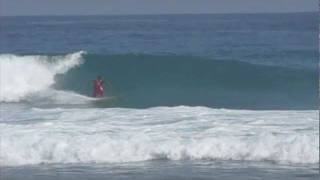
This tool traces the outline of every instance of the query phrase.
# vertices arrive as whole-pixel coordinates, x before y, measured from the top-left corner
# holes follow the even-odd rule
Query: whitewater
[[[318,114],[314,111],[261,111],[214,109],[202,107],[159,107],[148,109],[129,109],[121,108],[99,109],[41,109],[37,108],[27,109],[23,108],[14,111],[1,108],[1,139],[0,146],[1,150],[0,159],[1,166],[14,166],[35,164],[66,163],[105,163],[132,162],[154,160],[231,160],[273,162],[283,164],[314,164],[319,163],[319,133]]]
[[[1,79],[1,85],[0,150],[0,166],[15,166],[41,164],[67,163],[104,163],[137,162],[155,160],[207,160],[211,161],[222,160],[273,162],[279,164],[314,164],[319,163],[319,125],[317,111],[311,110],[298,111],[262,110],[237,110],[194,106],[155,107],[144,109],[136,109],[115,107],[105,109],[94,107],[95,99],[72,91],[55,89],[56,76],[60,74],[67,74],[69,70],[79,67],[84,64],[84,50],[70,54],[55,56],[28,55],[24,56],[9,54],[0,55]],[[85,106],[76,107],[81,104]]]
[[[86,52],[81,51],[63,56],[44,56],[38,55],[34,56],[30,55],[25,56],[10,54],[0,54],[0,82],[1,86],[0,97],[0,102],[18,102],[25,99],[27,97],[39,92],[50,89],[51,86],[55,83],[55,79],[54,79],[57,74],[62,74],[66,73],[69,69],[73,68],[82,64],[82,55]]]
[[[187,179],[240,179],[280,179],[284,180],[319,179],[319,149],[318,72],[318,17],[317,13],[283,13],[279,14],[231,14],[110,16],[1,17],[0,68],[0,171],[1,179],[49,180],[64,179],[134,179],[138,180]],[[99,74],[104,78],[107,98],[103,100],[92,99],[93,81]]]

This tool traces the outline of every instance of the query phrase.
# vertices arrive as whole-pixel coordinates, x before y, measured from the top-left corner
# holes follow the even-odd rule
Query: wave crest
[[[10,54],[4,54],[0,55],[0,73],[1,71],[0,79],[1,89],[0,98],[0,102],[18,102],[22,100],[27,96],[34,93],[47,89],[55,83],[54,77],[58,74],[63,74],[72,68],[76,67],[82,64],[83,60],[82,55],[86,52],[81,51],[63,56],[52,56],[54,57],[36,55],[38,56],[30,55],[22,56]]]

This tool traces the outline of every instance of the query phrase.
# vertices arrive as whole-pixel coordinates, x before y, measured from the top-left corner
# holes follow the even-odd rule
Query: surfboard
[[[93,101],[105,101],[117,98],[115,96],[111,96],[107,97],[108,96],[104,97],[93,98]]]

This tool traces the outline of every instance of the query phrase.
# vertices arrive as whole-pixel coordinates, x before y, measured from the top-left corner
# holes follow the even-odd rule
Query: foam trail
[[[58,105],[74,105],[87,104],[96,100],[98,100],[95,98],[86,96],[70,91],[58,90],[52,89],[48,89],[46,90],[31,94],[26,97],[25,100],[29,102],[36,102],[37,105],[53,105],[51,104]]]
[[[1,87],[0,92],[0,102],[19,102],[32,93],[36,93],[40,91],[45,90],[55,83],[54,77],[58,74],[63,74],[72,68],[79,66],[83,62],[82,55],[86,52],[82,51],[77,52],[63,56],[35,56],[31,55],[21,56],[10,54],[4,54],[0,55],[0,83]]]

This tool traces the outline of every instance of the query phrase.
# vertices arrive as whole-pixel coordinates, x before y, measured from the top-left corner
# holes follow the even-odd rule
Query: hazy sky
[[[156,14],[179,13],[244,13],[267,12],[290,12],[313,11],[318,11],[318,0],[0,0],[0,14],[3,15],[76,15],[99,14]]]

